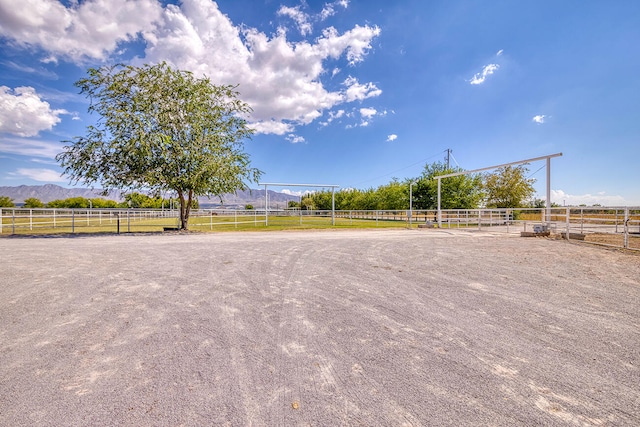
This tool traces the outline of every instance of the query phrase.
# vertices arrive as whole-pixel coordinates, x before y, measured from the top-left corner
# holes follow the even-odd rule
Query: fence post
[[[0,208],[0,234],[2,234],[3,221],[2,208]]]
[[[73,208],[72,210],[72,234],[74,234],[75,228],[75,212]]]
[[[127,232],[130,233],[130,209],[128,209],[127,212]]]
[[[238,225],[237,218],[237,210],[234,210],[234,221],[235,227],[237,230]]]
[[[630,220],[629,213],[629,207],[625,207],[624,224],[624,248],[628,250],[629,242],[629,225],[628,225]]]
[[[583,210],[581,207],[581,224],[580,231],[582,235],[583,232],[584,219],[583,214]]]
[[[570,209],[568,206],[566,209],[566,240],[570,240]]]
[[[30,213],[29,217],[30,231],[34,230],[33,229],[33,218],[32,209],[30,209],[29,212]]]
[[[478,210],[478,230],[481,230],[481,210]]]
[[[15,234],[15,209],[13,209],[12,212],[12,234]]]

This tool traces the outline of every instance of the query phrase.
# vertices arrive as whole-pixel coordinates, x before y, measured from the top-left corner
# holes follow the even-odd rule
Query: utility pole
[[[452,151],[449,147],[446,151],[447,153],[446,157],[446,161],[447,171],[450,167],[450,156]]]

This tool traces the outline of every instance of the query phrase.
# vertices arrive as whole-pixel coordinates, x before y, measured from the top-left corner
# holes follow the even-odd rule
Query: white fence
[[[543,227],[552,234],[566,239],[579,240],[602,245],[640,250],[640,207],[607,208],[597,207],[564,207],[552,209],[548,218],[544,209],[497,209],[441,210],[441,227],[445,229],[488,230],[512,234],[526,232]],[[179,211],[173,209],[49,209],[0,208],[0,234],[106,233],[147,232],[175,229],[179,226]],[[298,226],[312,227],[316,226],[331,227],[334,218],[336,227],[437,227],[438,217],[436,210],[369,210],[365,211],[355,210],[324,211],[320,210],[273,210],[268,211],[268,227],[294,228]],[[200,209],[191,212],[190,229],[203,231],[235,228],[266,227],[267,221],[264,210]]]

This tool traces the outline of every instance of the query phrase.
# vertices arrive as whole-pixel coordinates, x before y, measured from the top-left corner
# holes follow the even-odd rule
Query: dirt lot
[[[81,237],[0,238],[0,426],[84,426],[115,425],[158,426],[433,425],[525,426],[538,425],[640,425],[640,255],[547,239],[492,235],[486,232],[422,230],[380,230]]]

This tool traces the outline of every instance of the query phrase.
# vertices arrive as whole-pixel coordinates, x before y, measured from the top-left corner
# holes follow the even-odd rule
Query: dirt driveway
[[[201,426],[205,425],[256,426],[389,426],[640,425],[640,256],[559,241],[491,235],[483,232],[420,230],[289,232],[0,239],[0,426]]]

